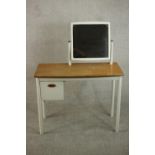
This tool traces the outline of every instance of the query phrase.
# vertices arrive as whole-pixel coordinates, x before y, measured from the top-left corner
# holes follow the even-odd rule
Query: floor
[[[83,102],[75,103],[69,103],[61,101],[54,101],[57,103],[46,103],[46,108],[47,118],[44,125],[45,127],[45,135],[39,135],[38,128],[37,107],[36,103],[33,103],[33,106],[28,103],[27,110],[27,155],[129,155],[129,142],[128,138],[129,134],[128,129],[128,104],[123,102],[121,112],[120,132],[115,134],[114,130],[115,122],[115,117],[111,119],[109,114],[110,108],[110,104],[103,100],[104,103],[94,101],[89,104],[84,99]]]

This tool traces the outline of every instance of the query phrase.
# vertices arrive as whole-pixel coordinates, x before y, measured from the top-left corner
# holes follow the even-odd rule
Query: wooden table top
[[[70,66],[66,63],[62,63],[57,64],[39,64],[36,71],[34,75],[35,78],[74,78],[97,77],[106,77],[119,76],[123,76],[123,72],[122,70],[117,63],[113,63],[111,66],[109,63],[79,63],[73,64]]]

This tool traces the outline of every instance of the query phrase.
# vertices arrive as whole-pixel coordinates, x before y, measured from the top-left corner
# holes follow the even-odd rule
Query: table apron
[[[115,77],[100,77],[86,78],[38,78],[40,82],[45,82],[49,81],[47,82],[54,81],[64,82],[69,81],[77,81],[92,80],[119,80],[119,79],[123,77],[121,76],[117,76]]]

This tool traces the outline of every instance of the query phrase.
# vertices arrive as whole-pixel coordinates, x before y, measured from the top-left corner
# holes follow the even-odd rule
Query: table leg
[[[39,124],[39,128],[40,134],[43,134],[43,111],[42,106],[43,108],[42,104],[41,99],[40,87],[39,80],[40,79],[36,78],[36,83],[37,95],[37,99],[38,113]]]
[[[116,115],[116,126],[115,129],[117,133],[119,130],[120,114],[121,102],[121,96],[122,82],[122,77],[120,77],[118,81],[118,90],[117,94],[118,92],[117,97],[117,102]]]
[[[45,104],[44,100],[42,100],[42,103],[43,115],[44,120],[46,117],[46,113]]]
[[[114,115],[114,111],[115,101],[115,80],[112,80],[112,99],[111,112],[111,117],[115,116]]]

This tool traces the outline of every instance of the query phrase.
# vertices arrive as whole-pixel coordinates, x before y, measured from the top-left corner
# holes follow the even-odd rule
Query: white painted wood
[[[41,95],[40,91],[40,87],[39,80],[40,79],[36,78],[36,82],[37,96],[37,100],[38,114],[39,126],[39,130],[40,134],[43,134],[44,130],[43,132],[43,112],[41,100],[41,96],[39,95]]]
[[[46,119],[46,106],[44,105],[46,105],[44,100],[42,100],[42,104],[43,114],[43,118]]]
[[[51,82],[47,81],[49,82],[40,82],[41,92],[41,96],[43,100],[64,100],[64,86],[63,82]],[[49,84],[53,84],[56,86],[54,87],[48,87]]]
[[[113,52],[114,42],[115,41],[111,40],[111,52],[110,63],[112,66],[113,62]]]
[[[115,103],[115,80],[112,80],[112,99],[111,112],[111,117],[115,116],[114,115],[114,111]]]
[[[116,118],[116,122],[115,131],[118,132],[119,130],[120,115],[121,101],[121,94],[122,82],[122,78],[121,76],[119,77],[103,77],[85,78],[36,78],[37,97],[38,111],[39,124],[39,128],[40,134],[43,134],[44,130],[43,129],[43,118],[46,118],[45,105],[44,99],[45,100],[63,100],[64,98],[64,83],[65,81],[69,81],[94,80],[113,80],[112,100],[111,115],[112,117],[114,113],[115,91],[116,79],[118,82],[118,86],[117,99]],[[57,86],[55,87],[49,88],[48,85],[49,84],[54,84]]]
[[[71,43],[72,42],[68,41],[68,65],[71,66],[72,65],[71,58]]]
[[[109,22],[93,21],[91,22],[72,22],[71,25],[71,34],[70,32],[71,36],[71,61],[74,63],[82,63],[80,62],[84,63],[93,62],[91,63],[102,62],[110,62],[110,54],[111,56],[110,51],[110,39],[111,41],[110,36],[110,22]],[[82,25],[80,24],[84,25],[83,24],[87,25],[92,24],[90,25],[97,24],[103,24],[108,25],[108,57],[104,58],[74,58],[73,55],[73,26],[76,25]]]
[[[120,77],[95,77],[91,78],[40,78],[40,81],[43,82],[60,82],[75,81],[86,81],[84,80],[88,81],[91,80],[89,81],[94,80],[119,80]]]
[[[117,99],[117,103],[116,116],[116,126],[115,131],[118,132],[119,130],[120,114],[121,102],[121,96],[122,82],[122,77],[120,77],[120,79],[118,81],[118,90],[117,94],[118,92]]]

